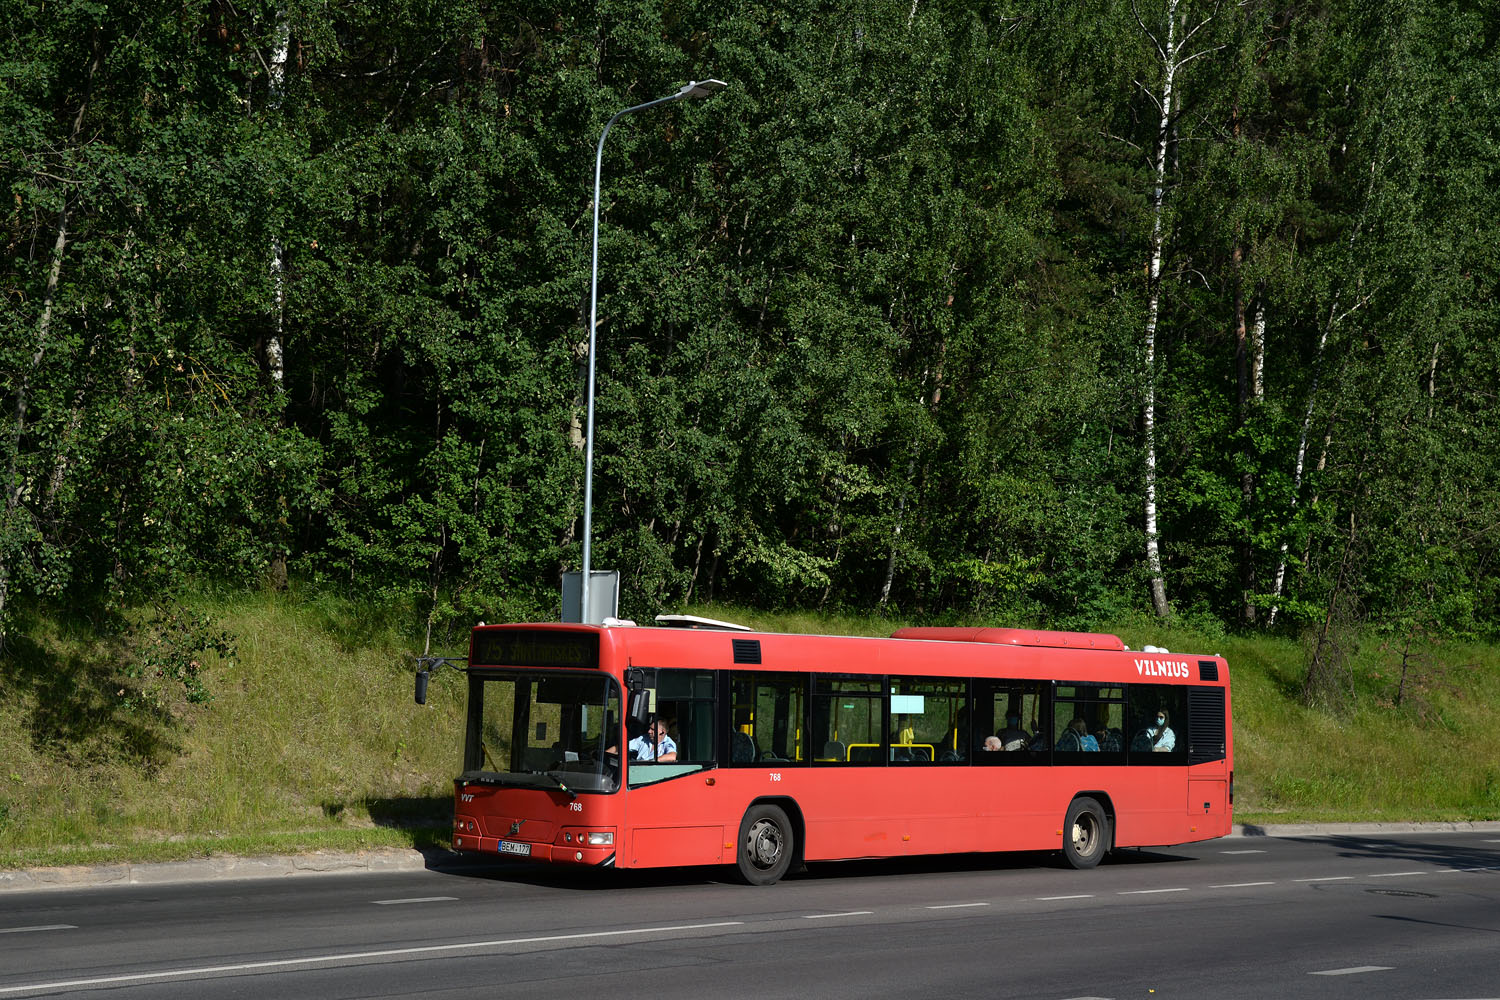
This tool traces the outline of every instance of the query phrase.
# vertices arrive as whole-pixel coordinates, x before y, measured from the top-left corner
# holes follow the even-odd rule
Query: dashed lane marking
[[[925,908],[932,910],[939,910],[955,908],[986,907],[992,905],[987,902],[971,902],[969,903],[930,905]]]
[[[1348,880],[1354,878],[1351,876],[1332,876],[1330,877],[1306,878],[1293,880],[1293,881],[1306,883],[1313,882],[1325,882],[1343,880]]]
[[[423,897],[377,900],[373,901],[374,905],[391,905],[414,904],[449,901],[457,901],[459,897],[445,896],[434,896],[432,897]]]
[[[1384,877],[1399,877],[1428,874],[1424,871],[1404,871],[1406,872],[1376,873],[1369,876],[1373,878]]]
[[[1338,969],[1314,971],[1310,975],[1330,976],[1360,974],[1379,971],[1391,971],[1394,967],[1368,966],[1360,966]]]
[[[1209,888],[1230,888],[1263,886],[1277,884],[1273,881],[1259,881],[1255,882],[1211,885]]]
[[[1243,855],[1267,853],[1267,851],[1262,849],[1242,849],[1240,850],[1235,850],[1221,851],[1220,853],[1227,855]]]
[[[1123,891],[1116,893],[1120,895],[1143,894],[1154,894],[1190,891],[1189,887],[1175,887],[1171,888],[1164,888]]]
[[[0,928],[0,934],[25,933],[53,931],[73,929],[77,929],[76,925],[62,924],[55,924],[53,925],[40,925],[5,928]]]
[[[520,945],[603,939],[659,933],[672,933],[742,926],[744,921],[725,921],[700,924],[637,928],[608,931],[502,939],[357,952],[332,953],[299,958],[198,967],[71,980],[32,983],[21,985],[0,987],[0,995],[82,987],[101,986],[164,980],[201,978],[232,973],[258,972],[393,957],[428,955]]]
[[[1075,895],[1067,895],[1043,897],[1036,897],[1036,901],[1057,901],[1064,900],[1087,899],[1094,898],[1092,894],[1079,894]]]
[[[804,915],[804,919],[823,919],[864,915],[872,915],[874,911],[847,911],[849,912],[832,913],[812,914]]]

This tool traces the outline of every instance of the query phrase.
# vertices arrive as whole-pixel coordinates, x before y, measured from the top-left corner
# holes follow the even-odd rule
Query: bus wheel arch
[[[1069,804],[1063,823],[1063,855],[1070,866],[1079,870],[1094,868],[1113,847],[1115,813],[1109,796],[1102,792],[1078,792]]]
[[[801,868],[805,825],[801,810],[793,799],[781,797],[763,797],[752,802],[742,818],[736,840],[735,863],[740,880],[751,885],[772,885],[790,871]]]

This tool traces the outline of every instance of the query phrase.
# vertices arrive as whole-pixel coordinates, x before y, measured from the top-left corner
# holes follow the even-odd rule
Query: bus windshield
[[[620,767],[617,751],[620,698],[618,685],[608,675],[536,671],[471,670],[468,727],[463,780],[503,785],[558,789],[571,797],[580,792],[613,792],[618,788]]]

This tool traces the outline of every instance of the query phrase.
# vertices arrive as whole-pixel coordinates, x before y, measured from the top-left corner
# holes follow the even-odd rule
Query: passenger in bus
[[[969,750],[968,739],[969,725],[967,707],[960,707],[956,714],[954,724],[944,736],[939,749],[939,760],[957,761],[966,759]]]
[[[1169,712],[1163,708],[1158,711],[1154,727],[1148,727],[1146,733],[1150,741],[1150,748],[1152,752],[1171,752],[1175,747],[1175,735],[1169,724]]]
[[[1025,749],[1032,737],[1021,726],[1021,717],[1019,713],[1013,710],[1006,714],[1006,726],[996,734],[998,739],[1005,750],[1011,751]]]
[[[645,734],[634,739],[628,745],[629,756],[634,760],[665,762],[675,761],[677,757],[677,745],[667,733],[667,722],[658,718],[652,721]]]
[[[1055,748],[1060,751],[1080,751],[1095,752],[1099,751],[1099,745],[1094,736],[1088,733],[1086,724],[1082,718],[1074,717],[1064,731]]]
[[[1000,738],[996,736],[989,736],[985,739],[982,750],[992,752],[1001,751],[1003,748]]]

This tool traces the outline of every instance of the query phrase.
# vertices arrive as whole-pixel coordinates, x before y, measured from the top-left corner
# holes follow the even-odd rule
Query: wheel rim
[[[747,833],[747,855],[752,865],[759,870],[770,870],[776,866],[781,857],[783,848],[783,837],[779,825],[767,819],[761,819],[752,824]]]
[[[1072,828],[1072,841],[1074,849],[1080,857],[1091,857],[1098,847],[1099,833],[1098,827],[1094,817],[1088,813],[1082,813],[1075,821]]]

